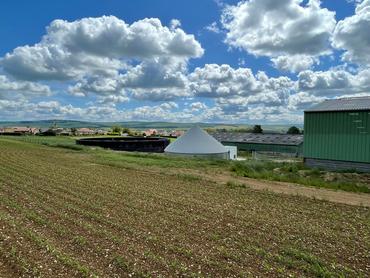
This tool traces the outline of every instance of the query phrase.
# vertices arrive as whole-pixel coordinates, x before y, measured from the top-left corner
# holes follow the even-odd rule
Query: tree
[[[263,133],[263,129],[262,129],[261,125],[255,125],[252,130],[252,133]]]
[[[119,126],[113,126],[112,128],[112,132],[115,133],[119,133],[120,134],[122,130],[123,129]]]
[[[77,128],[73,128],[75,127],[71,128],[71,132],[73,136],[74,134],[74,136],[77,135]]]
[[[130,129],[128,128],[123,127],[122,129],[122,133],[132,134],[130,133],[132,133]]]
[[[287,132],[287,134],[300,134],[300,132],[299,128],[295,127],[297,126],[292,126],[292,128],[291,126]]]

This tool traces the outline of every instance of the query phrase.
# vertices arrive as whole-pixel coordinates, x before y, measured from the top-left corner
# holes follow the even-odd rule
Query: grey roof
[[[188,154],[218,154],[227,153],[228,151],[223,145],[210,135],[204,131],[200,128],[196,126],[191,128],[187,132],[165,148],[165,152],[169,153]]]
[[[293,146],[300,145],[303,141],[303,135],[278,134],[259,134],[249,133],[227,132],[217,132],[212,134],[218,141],[226,143],[228,142],[249,143],[263,144],[286,145],[295,145]]]
[[[337,111],[348,111],[357,110],[355,111],[362,110],[370,110],[370,96],[366,97],[362,97],[346,98],[336,99],[326,100],[323,102],[311,108],[306,110],[305,112],[316,112]]]

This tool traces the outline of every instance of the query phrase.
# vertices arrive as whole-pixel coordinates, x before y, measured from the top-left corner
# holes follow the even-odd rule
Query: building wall
[[[229,159],[234,160],[238,159],[237,158],[237,147],[235,146],[229,146],[225,145],[225,147],[228,151],[229,155]]]
[[[223,159],[228,160],[229,158],[229,152],[222,153],[216,154],[200,154],[182,153],[178,153],[164,152],[168,155],[176,157],[190,157],[194,158],[211,159]]]
[[[334,171],[347,170],[354,170],[358,172],[370,172],[370,163],[352,162],[348,161],[328,160],[306,158],[305,161],[305,165],[309,167],[323,169]]]
[[[252,152],[250,151],[270,152],[285,153],[294,154],[298,153],[299,157],[303,155],[303,144],[301,144],[297,146],[288,145],[266,144],[247,143],[245,142],[222,142],[222,144],[231,146],[235,146],[239,149],[237,150],[247,151]]]
[[[320,159],[370,163],[370,111],[346,111],[344,112],[306,112],[304,123],[304,158]]]

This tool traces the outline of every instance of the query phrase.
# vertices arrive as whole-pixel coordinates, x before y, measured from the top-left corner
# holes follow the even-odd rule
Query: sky
[[[154,0],[33,0],[5,0],[0,2],[0,121],[62,119],[93,121],[154,121],[259,124],[302,124],[304,110],[326,99],[349,97],[370,96],[370,0],[278,0]]]

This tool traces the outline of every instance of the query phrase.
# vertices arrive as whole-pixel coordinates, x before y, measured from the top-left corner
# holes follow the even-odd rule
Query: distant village
[[[172,137],[176,138],[182,135],[185,132],[182,130],[168,130],[160,129],[136,130],[132,129],[124,128],[117,126],[110,128],[90,128],[86,127],[78,128],[71,128],[51,127],[47,128],[27,127],[19,127],[0,127],[0,135],[11,135],[15,136],[28,135],[53,136],[92,136],[94,135],[99,136],[108,135],[131,136],[157,136]]]

